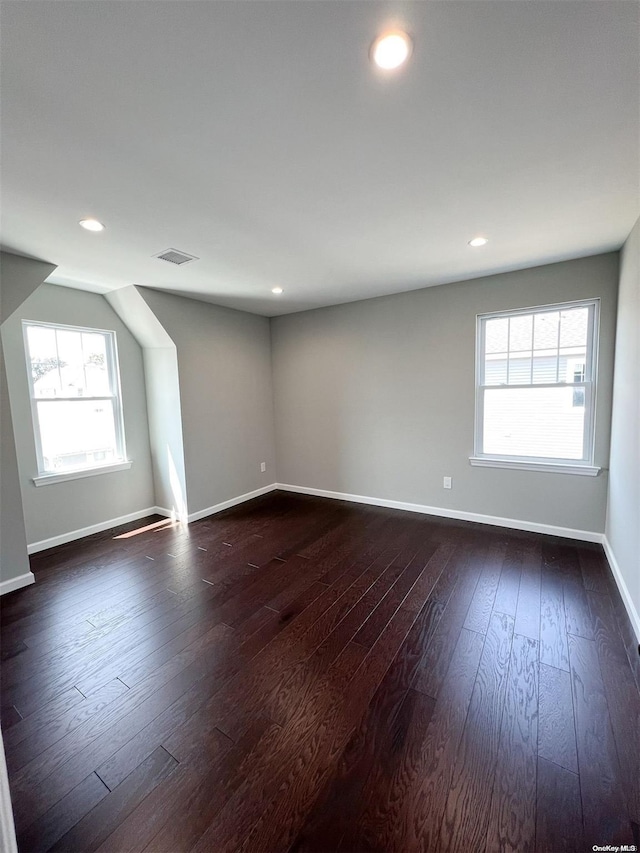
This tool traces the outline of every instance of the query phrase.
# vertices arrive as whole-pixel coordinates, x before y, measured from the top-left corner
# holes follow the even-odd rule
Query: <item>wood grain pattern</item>
[[[497,543],[489,548],[464,624],[465,629],[486,633],[490,624],[491,615],[501,576],[504,559],[505,547],[503,543]]]
[[[447,603],[446,608],[426,655],[423,663],[414,681],[414,688],[436,699],[448,669],[460,632],[462,628],[478,581],[483,553],[479,553],[480,559],[474,559],[473,548],[463,546],[453,557],[450,565],[456,579],[455,585]]]
[[[542,573],[541,582],[540,628],[540,662],[569,672],[569,667],[563,585],[560,576],[547,569]]]
[[[578,770],[571,679],[569,673],[540,663],[539,678],[539,716],[538,739],[538,755],[563,767],[568,770],[577,774]]]
[[[72,829],[92,808],[109,794],[109,790],[95,773],[91,773],[25,831],[17,833],[19,850],[36,852],[48,850],[68,831]]]
[[[605,595],[609,594],[609,587],[607,578],[608,570],[606,562],[602,557],[602,552],[592,547],[583,547],[579,553],[579,563],[581,570],[585,589]]]
[[[20,853],[50,849],[123,853],[350,851],[577,851],[631,837],[639,822],[638,738],[640,707],[625,611],[599,546],[380,508],[275,492],[183,528],[155,516],[32,557],[37,583],[0,599],[2,648],[2,721]]]
[[[583,829],[579,777],[554,763],[539,757],[537,768],[536,833],[536,853],[573,853],[586,849]]]
[[[92,850],[99,846],[112,832],[150,792],[175,770],[177,763],[162,747],[158,747],[128,778],[105,797],[54,845],[49,849],[63,853],[73,850]]]
[[[398,851],[436,848],[442,816],[445,808],[456,755],[464,727],[484,643],[481,634],[461,629],[440,693],[425,735],[418,760],[413,760],[413,752],[408,752],[405,761],[395,775],[393,789],[385,811],[389,818],[385,822],[379,821],[379,831],[388,849]]]
[[[566,621],[566,632],[592,640],[593,636],[592,620],[586,593],[581,583],[571,582],[565,582],[563,586],[563,596]]]
[[[505,698],[514,624],[513,618],[496,612],[492,615],[478,669],[478,673],[453,774],[440,833],[440,844],[443,850],[462,851],[482,849],[486,836],[500,735],[500,729]]]
[[[516,853],[528,853],[535,850],[536,780],[538,730],[538,650],[536,641],[514,634],[500,737],[497,765],[492,797],[486,845],[488,851],[498,850]]]
[[[632,673],[628,667],[624,647],[618,632],[618,624],[609,597],[590,591],[588,598],[594,621],[594,631],[601,672],[620,766],[625,780],[629,813],[635,824],[640,824],[640,697]]]
[[[522,559],[521,568],[521,575],[514,629],[515,633],[538,641],[540,637],[540,603],[541,581],[541,557],[539,544],[526,541],[520,543]]]
[[[633,844],[633,835],[622,785],[617,753],[613,736],[605,691],[601,676],[595,643],[569,634],[572,689],[574,702],[578,758],[585,838],[586,842],[601,837],[606,838],[608,844]]]
[[[512,543],[508,544],[502,567],[493,607],[495,611],[516,617],[518,597],[522,572],[523,550],[520,543]]]

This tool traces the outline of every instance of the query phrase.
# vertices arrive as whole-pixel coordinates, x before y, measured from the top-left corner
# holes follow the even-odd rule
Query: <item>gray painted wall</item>
[[[183,430],[183,440],[189,513],[194,513],[275,482],[275,453],[269,319],[143,288],[138,289],[177,347]],[[266,474],[260,472],[260,462],[267,462]]]
[[[0,426],[0,583],[28,574],[30,570],[27,548],[26,531],[22,505],[16,452],[5,365],[0,349]]]
[[[102,296],[84,291],[45,284],[40,287],[2,327],[2,337],[15,430],[15,437],[27,539],[30,544],[129,514],[154,505],[154,493],[149,444],[143,364],[141,348],[123,323]],[[133,462],[131,469],[36,488],[31,480],[37,473],[37,460],[31,420],[28,385],[21,323],[22,319],[44,321],[115,330],[117,335],[127,451],[128,456]]]
[[[475,314],[594,297],[601,297],[600,346],[598,381],[596,465],[608,466],[618,255],[613,253],[272,319],[272,335],[278,478],[282,483],[466,511],[595,532],[604,531],[608,473],[592,478],[574,475],[471,467],[467,458],[473,453],[474,411]],[[453,490],[442,490],[442,477],[453,476]]]
[[[143,348],[143,356],[147,398],[147,409],[156,506],[170,511],[171,516],[186,521],[188,514],[182,419],[179,389],[179,373],[176,347]]]
[[[107,301],[127,326],[142,348],[145,378],[150,447],[155,493],[155,505],[170,512],[171,516],[185,521],[188,516],[188,504],[185,474],[182,418],[180,402],[177,354],[175,344],[136,287],[130,286],[104,295]]]
[[[606,534],[633,601],[640,625],[640,522],[640,261],[640,221],[639,219],[623,248],[621,255],[613,395],[609,501],[607,515]]]
[[[15,440],[4,357],[0,346],[0,434],[1,438],[0,459],[0,584],[30,573],[24,515],[22,505]],[[0,252],[0,323],[4,323],[23,301],[35,291],[46,277],[55,269],[55,265],[6,253]]]

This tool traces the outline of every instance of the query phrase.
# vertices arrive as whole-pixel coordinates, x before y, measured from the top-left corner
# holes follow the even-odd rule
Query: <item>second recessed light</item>
[[[274,287],[271,292],[274,294],[278,295],[283,293],[283,288],[279,287]]]
[[[371,50],[371,58],[378,67],[384,70],[391,70],[399,67],[406,62],[411,52],[412,43],[410,37],[405,32],[399,31],[391,31],[383,34],[376,39],[373,44]]]
[[[94,218],[86,218],[79,221],[79,225],[86,230],[94,232],[100,232],[104,230],[105,226],[100,222]]]
[[[482,237],[476,237],[469,241],[468,245],[472,247],[480,247],[486,245],[488,242],[488,238]]]

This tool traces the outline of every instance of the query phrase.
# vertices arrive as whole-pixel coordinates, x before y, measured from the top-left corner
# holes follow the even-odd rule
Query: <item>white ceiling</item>
[[[256,2],[102,2],[4,0],[2,12],[2,243],[5,248],[58,264],[52,282],[104,292],[133,284],[169,290],[268,316],[432,285],[619,248],[638,215],[638,5],[634,2],[508,0],[393,3],[307,0]],[[404,71],[386,76],[371,66],[367,53],[374,36],[391,24],[405,27],[414,37],[414,54]],[[151,256],[170,247],[198,256],[197,262],[178,269]],[[82,231],[76,221],[91,214],[108,226],[99,236]],[[479,233],[491,238],[487,247],[472,250],[466,242]],[[277,284],[286,291],[278,298],[269,291]]]

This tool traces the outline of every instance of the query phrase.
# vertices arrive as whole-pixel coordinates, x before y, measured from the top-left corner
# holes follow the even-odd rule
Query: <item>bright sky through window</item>
[[[115,338],[115,332],[24,322],[24,327],[30,384],[32,411],[40,474],[76,471],[121,462],[125,455]]]
[[[595,385],[595,340],[597,305],[595,301],[483,316],[478,317],[478,370],[476,436],[476,456],[503,459],[538,460],[592,464]]]

